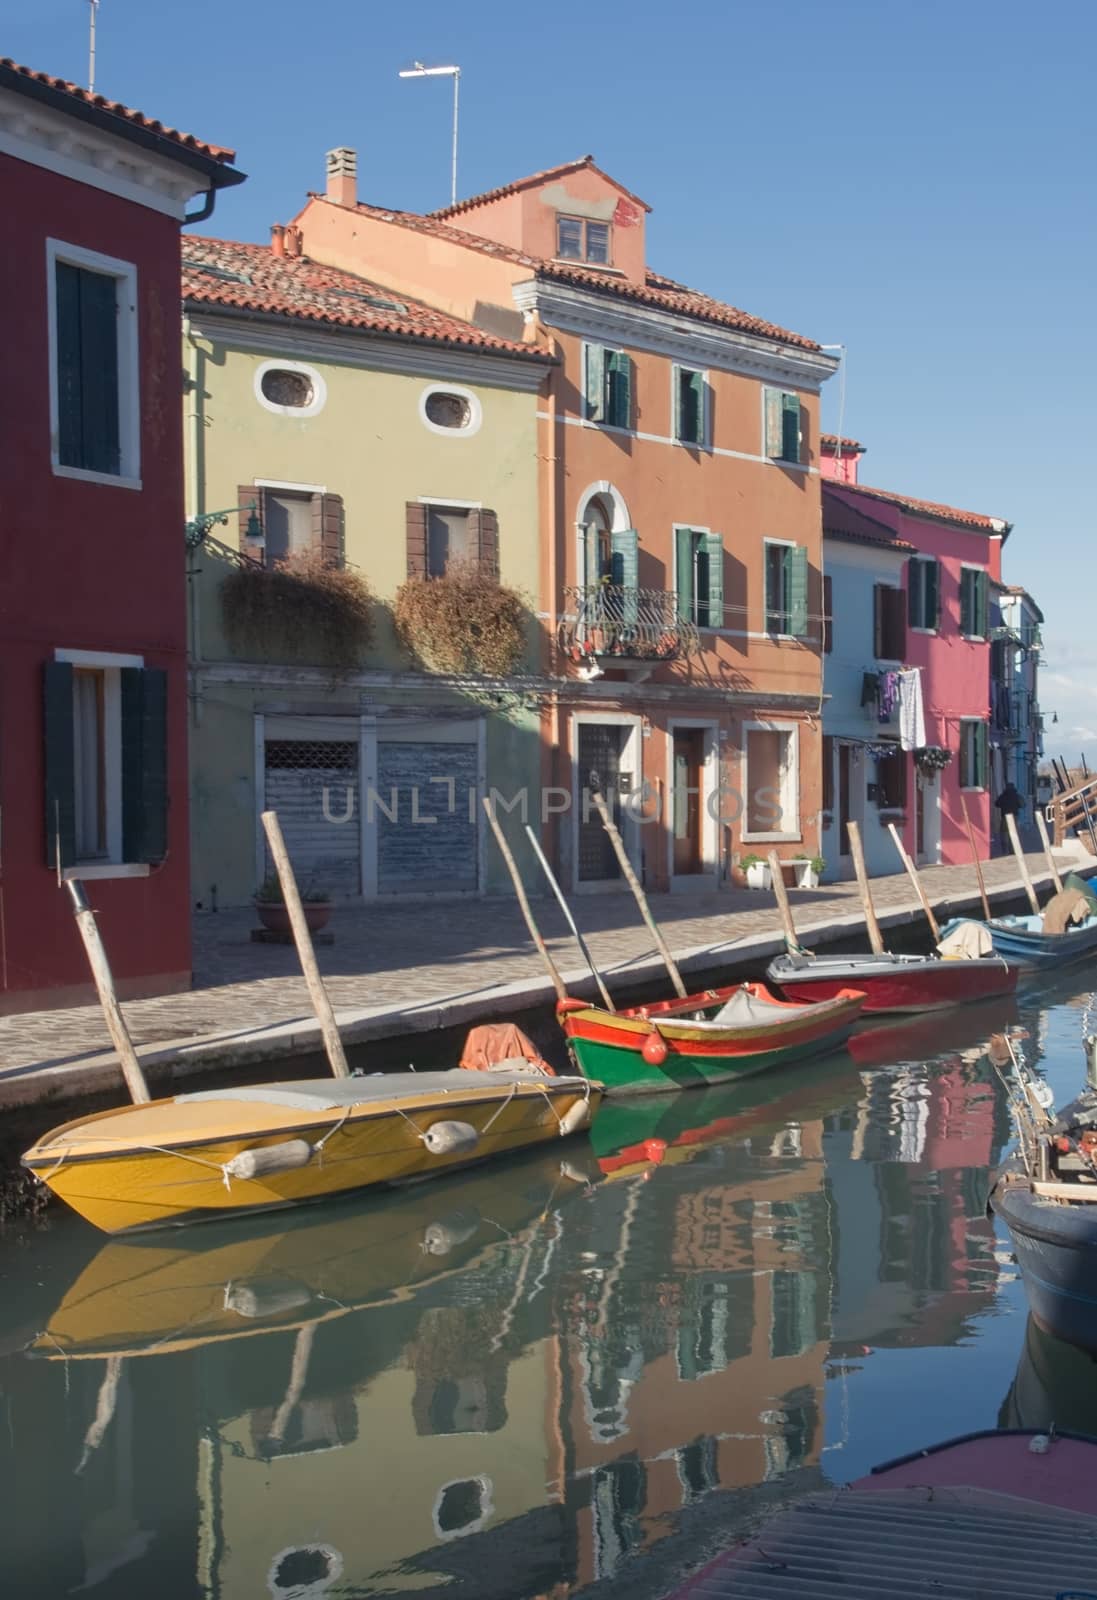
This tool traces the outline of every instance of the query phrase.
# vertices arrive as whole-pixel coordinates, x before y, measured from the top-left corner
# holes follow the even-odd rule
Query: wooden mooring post
[[[872,899],[865,862],[862,842],[858,823],[852,820],[847,823],[847,828],[855,872],[861,896],[869,939],[873,953],[880,955],[886,954],[886,948],[876,915]]]
[[[78,929],[83,942],[108,1030],[118,1057],[128,1091],[135,1104],[150,1102],[151,1095],[118,1001],[111,969],[100,935],[94,912],[89,905],[81,881],[65,879]]]
[[[686,998],[688,992],[676,963],[650,909],[645,893],[628,856],[622,837],[611,816],[603,795],[599,789],[591,788],[591,799],[613,848],[624,877],[635,899],[641,915],[659,950],[678,998]]]
[[[481,800],[483,808],[512,881],[520,909],[531,937],[552,982],[559,1000],[567,999],[566,986],[534,918],[517,865],[489,796],[484,795]]]
[[[1037,805],[1036,812],[1036,824],[1040,836],[1046,863],[1054,884],[1056,892],[1061,892],[1063,887],[1059,871],[1054,859],[1045,819],[1042,811]]]
[[[961,809],[971,851],[985,920],[989,921],[991,917],[991,910],[973,828],[967,806],[965,797],[962,792],[959,797]]]
[[[1034,888],[1019,837],[1015,815],[1007,814],[1005,818],[1006,826],[1012,848],[1033,914],[1039,916],[1041,908]]]
[[[787,949],[792,953],[800,948],[788,894],[783,875],[780,858],[775,850],[770,850],[767,858],[771,873],[771,881],[777,904]]]
[[[914,888],[930,927],[935,942],[940,940],[940,928],[929,902],[914,863],[903,843],[895,823],[890,821],[888,827],[894,844],[909,878]]]

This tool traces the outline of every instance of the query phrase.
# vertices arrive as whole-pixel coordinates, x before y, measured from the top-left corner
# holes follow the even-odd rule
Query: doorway
[[[706,737],[705,728],[676,728],[673,733],[673,875],[678,876],[698,875],[705,870],[703,843],[703,814],[702,807]]]
[[[924,774],[916,770],[916,847],[917,861],[921,864],[938,864],[940,853],[940,773]]]
[[[597,813],[589,803],[585,793],[596,788],[603,794],[611,816],[626,840],[626,848],[633,854],[628,818],[623,820],[622,800],[633,793],[637,761],[635,725],[631,720],[614,722],[576,720],[576,817],[577,823],[576,886],[603,884],[620,880],[622,873],[614,849]]]

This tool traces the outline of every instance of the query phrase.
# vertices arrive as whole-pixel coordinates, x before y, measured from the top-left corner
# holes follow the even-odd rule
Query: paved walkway
[[[334,1007],[348,1040],[401,1036],[471,1022],[540,1004],[551,998],[551,988],[514,902],[499,900],[338,909],[331,919],[335,942],[316,951]],[[128,1024],[145,1063],[170,1067],[172,1075],[316,1052],[319,1038],[293,948],[252,943],[253,913],[249,909],[199,915],[194,924],[194,989],[183,994],[130,1002],[123,1006]],[[118,1079],[115,1060],[98,1006],[0,1017],[0,1107],[108,1087]],[[690,897],[678,894],[653,897],[652,907],[668,943],[687,971],[726,967],[729,974],[760,967],[781,945],[773,896],[739,889]],[[628,892],[575,899],[576,916],[597,961],[619,993],[655,979],[663,969]],[[855,935],[862,920],[856,885],[844,883],[790,894],[799,929],[810,944]],[[978,890],[972,868],[928,868],[922,877],[931,901],[944,910],[975,908]],[[570,987],[583,988],[578,952],[554,903],[538,900],[535,913]],[[882,925],[894,925],[921,916],[908,881],[903,874],[873,880],[873,894]],[[1022,886],[1011,857],[983,865],[988,887],[998,901],[1017,894]],[[1042,856],[1028,859],[1036,884],[1049,881]]]

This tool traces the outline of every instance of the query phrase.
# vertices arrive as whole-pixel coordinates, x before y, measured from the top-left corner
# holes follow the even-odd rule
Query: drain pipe
[[[185,493],[185,520],[201,514],[203,498],[200,455],[202,424],[202,400],[203,354],[194,333],[190,314],[183,314],[184,366],[189,393],[186,414],[185,456],[186,460]],[[198,567],[202,546],[187,551],[189,632],[188,667],[192,721],[195,727],[201,726],[201,693],[197,677],[201,660],[200,599],[200,574]]]

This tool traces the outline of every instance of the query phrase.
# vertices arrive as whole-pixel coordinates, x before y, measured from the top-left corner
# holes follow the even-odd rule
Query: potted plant
[[[760,856],[754,853],[747,853],[740,858],[739,865],[746,878],[748,888],[756,889],[768,889],[771,884],[771,872],[768,863]]]
[[[805,888],[814,888],[818,887],[821,876],[826,867],[826,861],[822,856],[816,855],[808,860],[799,885]]]
[[[284,901],[281,885],[276,873],[270,872],[265,878],[254,896],[253,903],[262,926],[270,932],[288,934],[292,932],[288,910]],[[299,889],[307,927],[310,933],[318,932],[328,923],[332,907],[328,892],[310,880]]]

